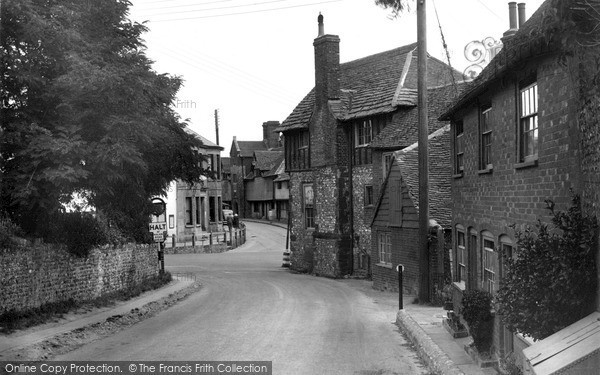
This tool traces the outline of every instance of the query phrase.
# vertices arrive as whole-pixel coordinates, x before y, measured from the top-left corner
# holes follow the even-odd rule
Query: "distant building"
[[[239,140],[234,135],[231,147],[229,160],[230,164],[232,202],[231,209],[243,218],[252,216],[252,209],[247,200],[244,183],[244,177],[248,175],[252,170],[252,164],[254,161],[254,151],[265,151],[281,149],[281,142],[279,138],[279,133],[274,131],[281,124],[277,121],[268,121],[262,124],[263,130],[263,141],[243,141]]]
[[[278,176],[277,172],[284,161],[283,156],[283,151],[255,151],[251,171],[244,179],[246,199],[251,209],[251,218],[274,220],[278,219],[276,207],[277,203],[275,194],[276,188],[281,186],[274,181]],[[284,202],[280,196],[279,204],[284,206],[284,212],[287,212]]]
[[[201,237],[204,232],[222,231],[222,223],[223,219],[222,206],[223,201],[222,196],[221,163],[220,152],[224,149],[186,127],[187,132],[195,136],[202,141],[203,145],[199,150],[207,159],[202,168],[210,168],[214,173],[214,178],[203,177],[201,181],[192,185],[182,181],[175,181],[171,183],[165,198],[166,208],[166,217],[169,237],[167,241],[172,242],[173,235],[176,243],[190,241],[193,234],[197,238]]]

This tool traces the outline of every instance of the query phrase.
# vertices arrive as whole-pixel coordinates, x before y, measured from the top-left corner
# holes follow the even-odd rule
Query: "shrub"
[[[14,223],[8,218],[0,215],[0,249],[13,249],[19,247],[18,243],[15,239],[15,237],[21,235],[21,230],[19,226]]]
[[[529,227],[522,232],[516,231],[517,250],[513,258],[504,253],[507,274],[502,278],[501,286],[496,296],[500,307],[498,311],[508,328],[538,340],[542,339],[579,320],[593,311],[597,281],[595,257],[597,250],[597,226],[595,217],[590,217],[583,215],[579,196],[573,195],[571,207],[565,212],[554,212],[554,202],[547,200],[546,202],[552,215],[552,228],[538,221],[537,234]]]
[[[474,344],[479,353],[489,353],[491,349],[493,336],[493,315],[491,311],[492,301],[492,297],[490,293],[478,290],[468,290],[463,294],[462,303],[462,308],[460,313],[469,326],[469,332],[473,338]]]

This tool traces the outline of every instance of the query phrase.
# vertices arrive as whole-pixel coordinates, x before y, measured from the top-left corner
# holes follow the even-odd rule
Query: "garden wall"
[[[87,258],[79,258],[60,248],[44,245],[21,249],[17,251],[0,251],[0,315],[12,309],[22,311],[49,303],[69,300],[82,301],[134,286],[146,278],[157,275],[159,271],[156,249],[147,245],[128,244],[117,248],[108,246],[91,250]]]

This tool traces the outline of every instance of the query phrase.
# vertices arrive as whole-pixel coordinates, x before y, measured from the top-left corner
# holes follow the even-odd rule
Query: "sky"
[[[130,17],[132,21],[145,22],[149,30],[143,37],[155,71],[181,77],[185,82],[172,106],[192,129],[216,144],[215,111],[218,110],[219,144],[224,147],[223,156],[228,156],[233,137],[243,141],[262,140],[262,123],[273,120],[283,122],[314,85],[314,55],[313,42],[318,33],[317,18],[320,12],[324,17],[325,33],[340,36],[340,61],[343,63],[412,43],[417,41],[416,2],[410,1],[411,9],[397,18],[391,17],[391,12],[376,5],[374,0],[131,0]],[[508,0],[426,0],[428,53],[447,63],[447,59],[442,40],[442,33],[446,42],[451,65],[462,72],[471,64],[463,54],[468,43],[491,37],[498,40],[509,27],[508,14]],[[522,0],[526,5],[527,19],[540,6],[543,0]]]

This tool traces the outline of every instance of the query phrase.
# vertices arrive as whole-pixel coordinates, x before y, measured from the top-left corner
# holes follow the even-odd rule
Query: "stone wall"
[[[0,261],[2,273],[0,280],[0,314],[13,310],[22,311],[49,303],[69,300],[82,301],[92,299],[108,293],[131,287],[150,277],[158,275],[159,265],[156,247],[132,244],[117,248],[105,247],[92,250],[87,258],[76,257],[64,250],[45,245],[24,249],[17,252],[4,252],[0,254]]]

